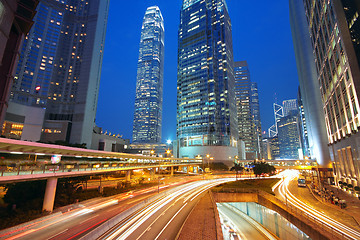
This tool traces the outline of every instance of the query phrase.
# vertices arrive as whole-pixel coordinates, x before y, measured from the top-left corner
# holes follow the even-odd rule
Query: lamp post
[[[210,154],[208,154],[206,155],[208,168],[209,168],[209,162]]]

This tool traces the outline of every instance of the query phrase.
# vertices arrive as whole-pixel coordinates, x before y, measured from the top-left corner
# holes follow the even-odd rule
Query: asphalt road
[[[281,199],[285,202],[287,206],[295,210],[302,215],[306,217],[312,221],[317,225],[323,228],[328,228],[329,232],[334,232],[338,234],[339,238],[344,239],[360,239],[360,233],[358,230],[348,226],[338,221],[336,217],[334,219],[329,208],[326,209],[326,205],[315,200],[316,204],[311,204],[313,197],[308,193],[306,188],[301,188],[297,187],[296,181],[299,173],[295,171],[291,171],[287,170],[287,171],[282,172],[283,176],[283,180],[277,188],[275,192],[277,197]]]
[[[41,218],[21,225],[15,229],[11,228],[0,231],[0,239],[14,239],[25,240],[34,239],[38,240],[47,239],[57,240],[68,239],[78,239],[94,229],[103,225],[106,221],[132,207],[150,197],[155,196],[158,192],[158,186],[157,186],[146,189],[117,195],[113,197],[92,199],[75,205],[70,209],[57,213],[51,215],[45,219]],[[189,181],[189,179],[181,178],[178,183],[172,183],[173,185],[169,187],[169,184],[161,186],[160,191],[165,188],[169,189],[185,182]]]
[[[116,226],[100,237],[100,239],[132,239],[136,240],[141,239],[145,240],[168,239],[175,239],[181,227],[192,209],[208,189],[220,183],[235,179],[214,179],[189,183],[178,187],[174,189],[167,195],[145,207],[135,215],[125,221],[121,222]],[[84,239],[91,239],[90,235],[84,237]]]
[[[254,240],[266,240],[271,239],[276,240],[277,238],[272,236],[269,232],[258,223],[250,220],[250,217],[245,217],[244,214],[240,214],[232,208],[226,203],[218,204],[218,208],[219,212],[222,222],[223,228],[223,232],[224,230],[229,234],[223,239],[231,239]]]
[[[12,232],[1,231],[0,235],[0,239],[10,239],[8,240],[16,239],[23,240],[34,239],[38,240],[45,239],[52,239],[56,240],[67,239],[77,239],[94,228],[99,226],[107,220],[149,197],[155,193],[142,193],[140,192],[135,195],[126,194],[122,194],[116,197],[105,200],[97,200],[89,201],[84,204],[80,204],[75,208],[66,212],[53,215],[45,219],[39,219],[32,223],[25,224],[25,226]]]

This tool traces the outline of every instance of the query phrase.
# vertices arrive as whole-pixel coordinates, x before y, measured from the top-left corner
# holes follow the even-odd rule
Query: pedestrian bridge
[[[316,161],[312,159],[303,160],[297,159],[292,159],[288,160],[237,160],[238,164],[239,163],[246,168],[247,166],[251,167],[251,166],[254,162],[264,162],[269,164],[273,166],[277,169],[287,169],[306,170],[311,170],[317,167],[318,167]]]
[[[202,163],[202,159],[188,159],[166,158],[114,152],[109,152],[78,148],[57,145],[29,142],[3,138],[0,138],[0,184],[19,181],[35,180],[46,179],[55,177],[57,178],[99,174],[120,171],[129,171],[137,169],[153,168],[169,168],[172,174],[174,167],[179,167],[187,172],[192,171],[197,171],[197,167]]]

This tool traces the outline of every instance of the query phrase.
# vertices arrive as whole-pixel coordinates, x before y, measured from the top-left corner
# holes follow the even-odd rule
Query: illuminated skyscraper
[[[256,82],[252,82],[251,85],[251,104],[250,102],[251,109],[251,113],[253,120],[254,123],[253,128],[256,154],[256,158],[260,159],[264,158],[263,157],[261,153],[262,145],[261,147],[262,141],[262,130],[261,126],[260,107],[258,87],[258,86]]]
[[[245,147],[246,159],[259,159],[261,150],[260,144],[261,138],[261,131],[260,112],[259,103],[257,83],[251,82],[249,67],[246,61],[235,62],[234,68],[235,78],[235,90],[237,105],[238,126],[239,132],[239,139],[245,142]]]
[[[38,6],[33,27],[24,42],[19,63],[16,72],[15,80],[12,90],[12,101],[25,105],[46,108],[44,124],[41,141],[52,142],[59,140],[74,143],[85,143],[87,147],[90,147],[96,112],[106,31],[109,4],[109,0],[89,0],[85,1],[69,0],[43,0]]]
[[[360,149],[359,138],[360,140],[359,101],[360,89],[359,85],[360,73],[360,20],[359,16],[360,10],[360,2],[353,0],[321,0],[313,1],[306,0],[302,1],[290,1],[290,14],[299,71],[303,73],[310,69],[314,69],[314,73],[307,76],[298,75],[302,83],[315,82],[319,84],[321,101],[319,104],[322,108],[324,114],[328,145],[336,179],[355,185],[360,185],[359,173],[360,167],[357,163],[357,156]],[[329,167],[329,161],[319,163],[324,166]],[[312,134],[311,123],[308,127],[308,135]],[[304,61],[304,59],[311,60],[309,54],[313,56],[313,61]],[[308,91],[302,91],[302,96],[306,95]],[[311,137],[309,136],[309,141],[311,149]],[[305,112],[307,107],[304,100]],[[314,65],[309,67],[309,62]],[[309,114],[311,121],[313,116]],[[317,95],[312,94],[312,98]]]
[[[280,158],[285,159],[299,159],[299,149],[301,149],[299,125],[299,115],[297,109],[289,112],[286,116],[282,117],[278,123],[278,134],[279,146]]]
[[[61,3],[54,0],[48,1],[41,1],[37,8],[37,13],[34,18],[35,23],[23,42],[19,61],[14,79],[14,83],[12,87],[11,96],[11,101],[24,105],[33,106],[46,107],[46,103],[48,98],[51,79],[54,67],[55,58],[61,32],[61,27],[63,23],[66,5],[66,3]]]
[[[253,133],[254,133],[253,128],[254,124],[252,116],[251,107],[251,84],[250,73],[248,65],[246,61],[240,61],[234,63],[235,86],[235,90],[237,105],[238,126],[239,134],[239,139],[245,142],[245,147],[246,159],[255,159],[255,144]]]
[[[152,6],[147,9],[143,21],[140,43],[137,73],[136,91],[135,106],[133,128],[133,143],[161,143],[162,112],[163,92],[164,49],[164,21],[160,9],[156,6]]]
[[[288,100],[284,100],[283,103],[283,115],[286,116],[290,114],[292,110],[293,111],[298,111],[298,106],[297,99],[290,99]]]
[[[179,144],[179,157],[189,157],[202,156],[208,160],[228,162],[230,166],[234,158],[238,153],[237,146],[238,137],[235,92],[235,86],[233,64],[232,29],[227,7],[225,0],[184,0],[181,11],[178,41],[178,70],[177,119],[177,137]]]

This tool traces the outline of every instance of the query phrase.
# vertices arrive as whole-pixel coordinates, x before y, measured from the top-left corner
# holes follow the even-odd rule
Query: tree
[[[253,171],[256,177],[257,177],[263,174],[267,174],[271,175],[274,174],[275,170],[275,167],[264,162],[254,162],[254,164]]]
[[[57,189],[56,192],[55,205],[58,206],[62,206],[75,202],[76,199],[75,194],[78,191],[82,190],[84,180],[85,181],[87,181],[87,179],[83,177],[75,177],[71,178],[66,178],[58,179]]]
[[[236,171],[236,181],[238,177],[238,173],[242,171],[244,168],[241,164],[236,163],[235,162],[233,167],[231,167],[230,171]]]
[[[16,208],[20,208],[24,210],[37,209],[41,209],[44,195],[45,191],[46,181],[33,181],[13,183],[5,185],[6,193],[4,197],[4,201],[10,206],[8,207],[16,206]]]

